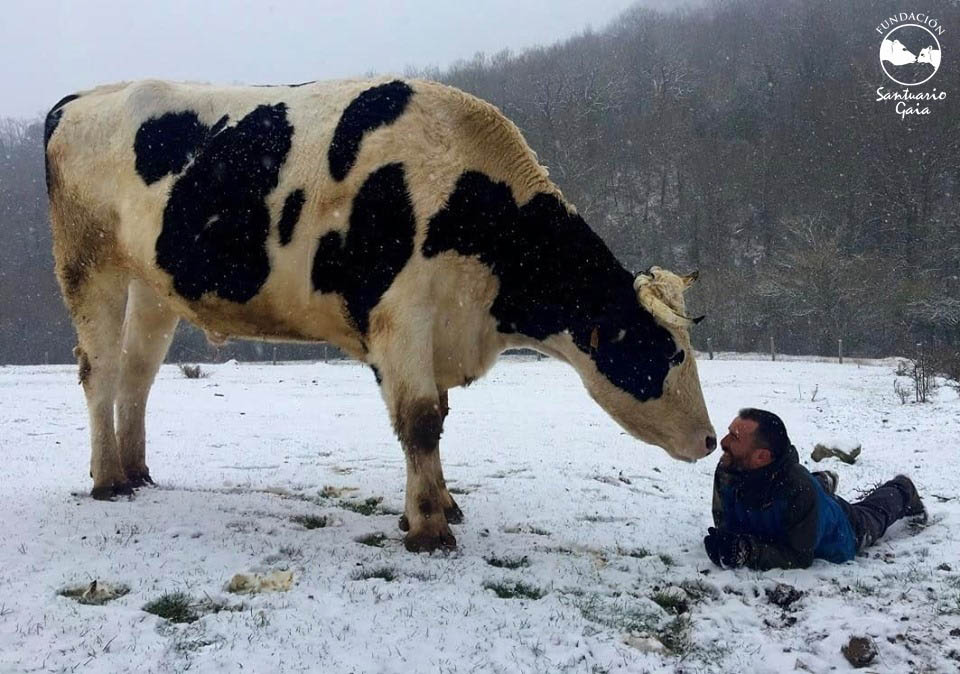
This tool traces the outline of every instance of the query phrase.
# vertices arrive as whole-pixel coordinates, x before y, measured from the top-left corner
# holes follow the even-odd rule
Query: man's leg
[[[905,476],[899,475],[892,480],[885,483],[873,491],[859,502],[851,504],[851,520],[855,530],[858,552],[874,544],[894,522],[904,517],[912,517],[922,521],[926,521],[926,511],[911,480]]]

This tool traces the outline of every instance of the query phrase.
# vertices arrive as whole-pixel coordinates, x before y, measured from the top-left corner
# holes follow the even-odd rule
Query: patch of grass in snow
[[[689,612],[689,604],[686,597],[677,592],[661,591],[654,592],[651,596],[651,599],[668,613],[675,615],[683,614]]]
[[[365,516],[370,516],[385,512],[379,508],[382,501],[382,497],[370,497],[361,502],[344,500],[339,502],[340,507]]]
[[[596,514],[584,514],[577,517],[579,521],[591,523],[612,523],[624,521],[626,518],[611,516],[607,516]]]
[[[449,487],[448,490],[450,494],[465,495],[470,494],[472,490],[462,487],[458,487]]]
[[[302,526],[306,529],[311,530],[326,527],[328,523],[327,516],[305,515],[299,515],[291,518],[291,521]]]
[[[287,546],[281,546],[278,551],[280,555],[290,559],[300,559],[303,555],[302,547]]]
[[[592,594],[575,603],[584,619],[621,632],[634,633],[652,633],[660,621],[660,614],[654,612],[649,605],[635,604],[628,598],[622,598],[610,601],[598,594]]]
[[[885,579],[894,581],[901,584],[920,584],[926,582],[931,578],[932,572],[930,568],[918,562],[914,562],[907,565],[906,569],[882,573]]]
[[[345,493],[358,490],[354,487],[337,487],[330,485],[325,485],[321,490],[319,494],[321,498],[328,499],[332,499],[341,498]]]
[[[511,569],[525,568],[530,566],[530,562],[527,556],[519,557],[502,557],[490,556],[488,557],[484,557],[485,562],[493,567]]]
[[[278,563],[298,560],[303,558],[303,551],[301,547],[287,546],[281,546],[277,553],[269,555],[264,558],[264,564],[270,565],[274,565]]]
[[[960,615],[960,594],[955,594],[950,597],[943,598],[937,602],[935,609],[939,615]]]
[[[624,634],[650,636],[656,639],[674,655],[685,656],[691,651],[692,645],[691,634],[692,622],[688,614],[678,615],[665,622],[662,613],[652,608],[649,603],[638,601],[633,597],[626,595],[612,599],[598,594],[593,594],[576,603],[582,615],[585,619]]]
[[[165,594],[143,606],[143,610],[174,623],[192,623],[200,618],[190,596],[182,592]]]
[[[511,527],[505,527],[502,531],[507,534],[519,534],[524,533],[541,536],[549,536],[551,532],[535,526],[522,526],[518,525]]]
[[[173,649],[174,651],[182,655],[187,655],[201,649],[218,643],[223,640],[214,640],[203,638],[198,639],[178,638],[174,640]]]
[[[525,583],[521,581],[513,583],[509,582],[500,582],[488,581],[483,583],[483,587],[493,591],[500,599],[524,599],[539,600],[548,593],[534,586]]]
[[[387,540],[387,536],[382,533],[378,532],[356,538],[355,541],[363,545],[380,548],[384,547],[385,541]]]
[[[384,566],[375,568],[358,570],[352,574],[351,578],[356,581],[375,579],[380,579],[388,582],[392,582],[398,578],[398,575],[394,568]]]
[[[651,555],[650,551],[642,547],[626,549],[618,546],[617,550],[617,554],[623,556],[627,556],[640,559],[647,557]]]
[[[672,556],[665,553],[660,553],[658,556],[662,563],[668,568],[674,566],[675,562]]]
[[[656,636],[661,643],[672,653],[676,655],[682,656],[689,652],[692,646],[691,633],[692,622],[687,615],[681,615],[676,617],[665,625],[656,631]]]
[[[504,479],[508,477],[517,475],[530,470],[527,468],[516,468],[514,469],[505,469],[494,473],[487,476],[487,477],[495,479]]]
[[[703,602],[706,598],[715,599],[720,599],[720,593],[714,585],[709,584],[698,578],[681,581],[679,585],[693,602],[698,603]]]

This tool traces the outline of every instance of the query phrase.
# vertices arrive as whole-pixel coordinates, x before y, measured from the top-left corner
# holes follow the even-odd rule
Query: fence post
[[[838,338],[838,354],[839,364],[843,365],[843,342],[842,338]]]
[[[707,340],[708,351],[709,355],[709,359],[712,360],[714,359],[714,354],[712,344],[712,338],[708,337]]]
[[[277,364],[277,347],[273,346],[272,360],[272,364],[275,365]]]
[[[771,359],[772,361],[776,361],[776,356],[774,338],[771,334],[770,339],[770,347]]]

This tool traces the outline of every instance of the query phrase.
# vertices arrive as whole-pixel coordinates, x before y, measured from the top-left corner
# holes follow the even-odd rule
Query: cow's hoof
[[[117,497],[122,496],[130,496],[134,494],[133,489],[130,484],[125,482],[108,486],[100,487],[92,488],[91,495],[94,500],[111,501]]]
[[[455,502],[450,506],[444,510],[446,519],[449,524],[461,524],[464,518],[463,513],[457,504]]]
[[[409,522],[407,517],[405,514],[401,514],[399,518],[398,525],[401,531],[405,532],[409,531]]]
[[[420,533],[422,534],[412,534],[408,533],[404,540],[406,549],[411,552],[431,552],[438,549],[447,550],[451,550],[456,548],[456,539],[448,530],[439,534]]]
[[[139,488],[156,485],[150,476],[148,468],[141,471],[133,471],[126,474],[128,485],[133,488]]]

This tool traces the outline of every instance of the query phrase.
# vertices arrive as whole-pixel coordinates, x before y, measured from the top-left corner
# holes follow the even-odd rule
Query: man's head
[[[785,426],[778,416],[768,411],[751,408],[741,409],[736,418],[730,423],[727,434],[721,441],[722,455],[719,463],[728,470],[741,471],[754,470],[768,465],[786,453],[791,445]]]

